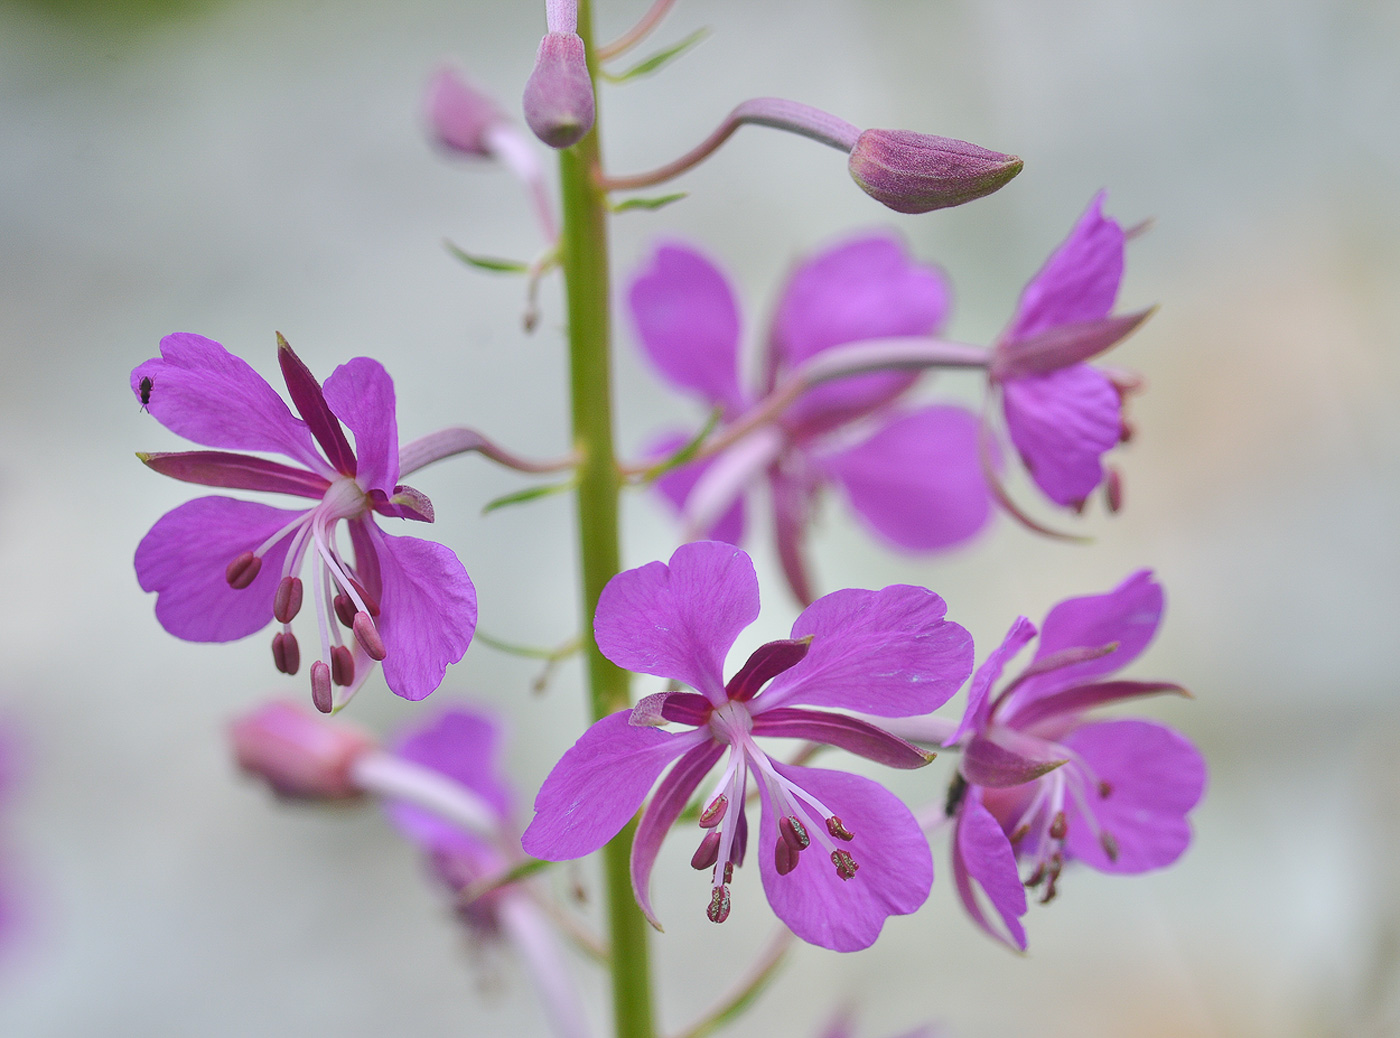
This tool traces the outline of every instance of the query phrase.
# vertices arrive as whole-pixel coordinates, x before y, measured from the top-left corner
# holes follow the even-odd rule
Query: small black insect
[[[966,794],[968,783],[961,773],[957,773],[950,785],[945,802],[945,815],[951,817],[957,813]]]
[[[154,384],[153,379],[149,376],[143,376],[140,380],[138,386],[138,393],[141,405],[140,411],[147,412]]]

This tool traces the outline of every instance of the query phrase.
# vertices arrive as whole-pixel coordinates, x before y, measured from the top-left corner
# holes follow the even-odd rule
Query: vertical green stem
[[[577,509],[583,597],[584,641],[592,716],[597,719],[630,705],[628,674],[602,656],[592,638],[591,623],[603,587],[620,569],[618,502],[621,483],[613,449],[610,370],[609,269],[606,198],[595,182],[600,163],[598,122],[574,147],[559,152],[563,219],[561,253],[567,300],[573,435],[580,459]],[[629,859],[635,823],[631,823],[602,850],[612,958],[613,1003],[617,1038],[654,1038],[646,923],[631,894]],[[578,30],[593,61],[591,2],[579,0]]]

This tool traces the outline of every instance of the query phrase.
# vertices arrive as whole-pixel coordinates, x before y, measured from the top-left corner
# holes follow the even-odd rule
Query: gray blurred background
[[[1148,711],[1201,743],[1212,771],[1194,846],[1176,868],[1140,878],[1068,875],[1055,905],[1029,913],[1030,953],[1019,958],[978,934],[956,907],[944,841],[934,843],[939,879],[923,912],[891,921],[875,949],[849,958],[807,947],[734,1035],[811,1035],[839,1001],[857,1005],[870,1038],[936,1019],[960,1037],[1397,1034],[1400,644],[1400,361],[1400,5],[1368,1],[684,2],[639,57],[703,24],[714,34],[658,77],[605,91],[601,109],[610,168],[647,169],[691,146],[738,100],[768,93],[803,100],[859,124],[937,132],[1023,155],[1026,171],[999,195],[955,211],[898,219],[852,187],[840,155],[799,139],[746,128],[708,165],[679,182],[686,202],[614,221],[618,275],[632,270],[655,235],[687,235],[723,261],[741,287],[751,345],[759,337],[784,270],[801,254],[851,229],[893,224],[955,280],[955,335],[985,342],[1004,324],[1019,289],[1101,186],[1124,224],[1155,217],[1155,230],[1132,244],[1122,308],[1163,307],[1113,360],[1146,373],[1150,390],[1133,405],[1141,435],[1121,456],[1127,512],[1087,520],[1092,547],[1048,543],[1002,520],[977,545],[948,558],[910,561],[876,546],[831,499],[813,549],[822,588],[920,582],[939,590],[986,651],[1018,611],[1037,619],[1059,598],[1105,590],[1143,564],[1156,568],[1170,597],[1165,630],[1134,674],[1183,681],[1197,700],[1153,703]],[[283,806],[233,772],[222,740],[226,719],[279,689],[264,635],[228,646],[185,645],[163,634],[131,571],[132,549],[158,515],[198,492],[143,470],[132,452],[179,447],[132,399],[126,376],[172,330],[211,335],[271,376],[278,329],[319,374],[362,352],[381,358],[395,378],[404,437],[464,421],[529,454],[552,455],[566,446],[558,286],[546,288],[538,333],[520,332],[521,284],[461,267],[441,245],[527,259],[539,245],[519,188],[502,172],[436,156],[423,135],[420,94],[433,67],[451,58],[514,109],[543,27],[541,3],[212,0],[135,4],[8,2],[0,17],[0,708],[24,742],[27,776],[0,816],[0,845],[31,922],[0,977],[2,1035],[432,1035],[537,1033],[543,1022],[515,963],[467,948],[414,857],[372,809],[321,811]],[[562,496],[481,517],[482,503],[524,482],[473,458],[443,464],[418,478],[479,589],[483,631],[520,642],[562,643],[575,629],[570,503]],[[678,845],[663,854],[655,895],[669,932],[655,941],[665,1028],[678,1030],[724,989],[773,924],[754,874],[743,878],[724,928],[704,922],[704,896]],[[538,666],[476,644],[435,697],[474,696],[511,720],[510,766],[528,797],[584,720],[577,668],[563,666],[543,697],[529,691]],[[690,406],[660,387],[618,325],[619,437],[625,450]],[[675,533],[663,512],[641,497],[627,503],[626,563],[667,556]],[[768,543],[756,541],[766,613],[741,650],[792,623]],[[384,732],[421,714],[374,681],[348,714]],[[644,10],[643,0],[604,0],[600,36],[611,39]],[[914,801],[939,796],[948,761],[895,784]],[[595,1023],[606,1019],[598,975],[579,962]],[[976,384],[952,375],[926,391],[974,399]],[[595,892],[591,871],[557,875]]]

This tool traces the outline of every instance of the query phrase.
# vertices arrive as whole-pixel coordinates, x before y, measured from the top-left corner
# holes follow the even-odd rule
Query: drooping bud
[[[302,605],[304,589],[302,579],[292,576],[286,576],[280,581],[274,596],[273,612],[276,619],[282,623],[289,623],[298,613]]]
[[[288,631],[276,633],[271,643],[276,668],[284,674],[295,675],[299,668],[300,659],[299,646],[295,635]]]
[[[699,825],[704,828],[712,828],[718,825],[724,817],[727,809],[728,799],[724,794],[719,794],[705,808],[699,816]]]
[[[712,830],[706,833],[691,860],[691,867],[697,870],[703,870],[714,866],[718,859],[719,848],[721,841],[721,833]]]
[[[728,918],[731,908],[731,899],[728,885],[720,885],[713,889],[711,901],[706,913],[710,921],[714,923],[722,923]]]
[[[374,623],[367,612],[360,611],[354,616],[352,625],[353,631],[357,641],[371,659],[381,661],[386,657],[387,651]]]
[[[1019,173],[1023,165],[1021,158],[992,151],[967,142],[902,130],[868,129],[861,134],[851,152],[848,167],[853,179],[865,192],[895,211],[913,215],[965,203],[995,192]]]
[[[542,38],[534,67],[525,87],[523,105],[526,122],[538,138],[549,146],[560,149],[570,147],[591,130],[595,117],[593,89],[587,66],[583,40],[574,32],[549,32]]]
[[[346,687],[353,683],[355,670],[353,655],[347,647],[341,645],[331,648],[331,671],[332,679],[336,685]]]
[[[322,660],[317,660],[311,666],[310,673],[313,705],[322,713],[330,713],[333,708],[333,699],[331,675],[330,667]]]
[[[342,625],[348,628],[352,628],[357,610],[353,601],[348,594],[342,592],[337,594],[333,600],[333,605],[336,616]]]
[[[279,795],[304,799],[343,799],[357,797],[363,792],[351,780],[351,768],[361,754],[374,748],[373,740],[350,726],[325,721],[292,704],[274,701],[235,720],[229,730],[236,761],[243,770],[266,780]]]
[[[833,815],[825,820],[826,827],[830,835],[834,838],[840,839],[844,841],[850,841],[854,839],[853,835],[845,826],[839,816]]]
[[[244,589],[251,585],[257,577],[261,568],[262,560],[251,551],[245,551],[231,561],[226,568],[226,582],[234,589]]]
[[[831,859],[839,877],[843,880],[848,880],[854,877],[859,867],[848,851],[838,849],[832,852]]]
[[[458,153],[485,158],[492,157],[489,134],[493,126],[505,121],[505,115],[492,99],[469,83],[453,69],[444,67],[435,74],[429,86],[427,97],[428,118],[436,140],[442,146]]]

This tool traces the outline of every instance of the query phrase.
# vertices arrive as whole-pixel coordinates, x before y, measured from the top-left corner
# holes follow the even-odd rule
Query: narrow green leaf
[[[577,484],[575,480],[569,480],[559,483],[541,485],[530,487],[501,496],[488,502],[482,509],[482,514],[486,515],[500,508],[522,503],[574,489]]]
[[[706,422],[694,437],[677,451],[642,474],[640,482],[650,483],[671,471],[687,463],[697,455],[704,442],[718,425],[722,415],[722,409],[716,408],[709,415]]]
[[[495,875],[474,882],[459,891],[457,901],[464,908],[481,897],[511,883],[517,882],[550,867],[556,863],[550,861],[531,858]]]
[[[531,266],[527,263],[513,260],[469,254],[450,241],[444,241],[445,246],[456,258],[465,263],[476,268],[499,273],[527,273]]]
[[[615,203],[609,203],[610,210],[615,213],[638,209],[647,210],[656,210],[687,197],[688,192],[679,192],[653,198],[635,197]]]
[[[602,77],[614,83],[623,83],[650,74],[695,45],[709,34],[709,29],[702,27],[675,44],[655,54],[622,73],[614,75],[603,70]]]

